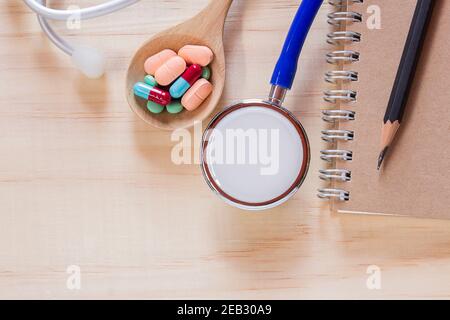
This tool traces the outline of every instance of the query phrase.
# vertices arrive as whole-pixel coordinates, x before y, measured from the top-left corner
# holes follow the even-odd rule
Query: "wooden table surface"
[[[331,7],[325,3],[302,54],[297,81],[285,104],[304,124],[311,140],[313,156],[310,173],[301,191],[290,201],[277,209],[257,214],[245,213],[227,206],[212,194],[204,182],[197,164],[176,166],[171,161],[172,140],[169,133],[152,129],[134,115],[125,101],[124,78],[129,59],[141,43],[155,33],[191,17],[206,5],[207,0],[147,0],[111,16],[82,22],[81,30],[67,30],[63,22],[54,24],[69,40],[95,45],[104,50],[108,59],[107,75],[101,81],[86,80],[72,67],[68,58],[53,47],[41,32],[35,17],[20,0],[0,3],[0,235],[0,298],[211,298],[265,298],[269,299],[328,298],[450,298],[450,222],[388,217],[335,215],[330,212],[327,205],[316,198],[315,191],[321,184],[316,173],[322,164],[318,158],[323,145],[320,140],[323,75],[327,67],[323,55],[330,49],[323,39],[330,30],[325,18]],[[246,0],[234,2],[228,18],[225,33],[228,78],[221,106],[242,98],[265,97],[268,92],[268,80],[299,0]],[[72,265],[80,266],[82,288],[73,291],[67,288],[67,268]],[[366,269],[373,264],[381,269],[381,290],[368,290]],[[59,1],[64,6],[78,1]],[[99,1],[82,1],[84,5]]]

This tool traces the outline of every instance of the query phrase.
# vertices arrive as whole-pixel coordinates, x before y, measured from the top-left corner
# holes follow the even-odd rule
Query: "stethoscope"
[[[267,100],[245,100],[228,107],[212,119],[204,133],[201,150],[201,166],[204,178],[209,186],[222,200],[238,208],[248,210],[261,210],[273,208],[285,202],[295,194],[302,184],[307,174],[310,160],[310,148],[306,133],[302,125],[291,112],[282,107],[287,91],[291,89],[296,74],[298,61],[302,48],[314,20],[324,0],[303,0],[292,24],[271,80],[271,90]],[[277,165],[271,174],[264,173],[265,167],[256,161],[258,147],[265,149],[265,153],[270,149],[277,150],[275,160]],[[269,147],[268,142],[269,132],[275,132],[274,137],[280,141]],[[236,143],[237,139],[242,142],[243,147],[238,150]],[[252,147],[250,140],[255,141]],[[238,156],[242,160],[239,164]],[[254,162],[250,163],[253,157]]]
[[[47,7],[47,0],[23,0],[27,6],[37,14],[40,25],[43,31],[47,36],[58,48],[71,57],[74,65],[84,74],[90,78],[98,78],[102,76],[105,70],[105,63],[103,54],[95,48],[79,45],[72,45],[56,33],[46,20],[56,20],[67,21],[75,17],[81,20],[86,20],[106,15],[118,11],[141,0],[112,0],[98,5],[77,10],[58,10]]]

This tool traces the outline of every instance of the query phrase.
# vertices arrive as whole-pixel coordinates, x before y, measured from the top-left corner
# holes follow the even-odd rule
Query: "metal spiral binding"
[[[334,123],[337,121],[351,121],[355,120],[356,114],[354,111],[346,110],[323,110],[322,113],[322,118],[325,122]]]
[[[344,182],[350,181],[351,179],[351,171],[342,169],[326,169],[324,170],[320,170],[320,175],[319,177],[323,180],[329,181],[332,180],[336,180]]]
[[[340,43],[353,42],[360,42],[361,40],[361,34],[357,32],[351,31],[336,31],[329,33],[327,36],[327,42],[330,44],[335,45],[339,45]]]
[[[331,64],[337,64],[341,62],[348,63],[353,63],[359,61],[360,54],[357,52],[350,50],[341,50],[339,51],[334,51],[327,54],[327,62]]]
[[[358,81],[359,77],[359,76],[358,72],[352,71],[330,71],[325,74],[325,81],[329,82],[330,83],[337,84],[339,80],[340,81],[344,82],[345,81],[349,82],[354,81]]]
[[[322,139],[327,142],[334,142],[338,140],[349,141],[355,140],[354,139],[354,131],[346,130],[323,130],[322,133]]]
[[[336,11],[328,15],[328,23],[338,29],[328,34],[326,39],[327,43],[337,46],[341,46],[347,43],[357,43],[361,41],[362,36],[360,33],[346,29],[345,27],[354,23],[361,23],[363,19],[362,14],[351,10],[346,9],[355,4],[361,4],[364,0],[329,0],[329,4],[335,7]],[[330,144],[332,147],[326,150],[322,150],[320,158],[328,163],[335,165],[339,163],[353,160],[353,152],[350,150],[342,150],[336,149],[337,141],[353,141],[355,137],[355,132],[350,130],[340,130],[336,129],[322,130],[322,139]],[[357,92],[353,90],[336,88],[324,91],[324,99],[327,103],[334,104],[347,104],[357,101]],[[326,56],[326,61],[330,64],[344,67],[360,60],[360,53],[353,50],[337,50],[329,52]],[[338,86],[343,83],[351,83],[359,80],[359,76],[358,72],[349,70],[333,70],[326,73],[324,78],[326,82]],[[322,118],[326,123],[336,124],[343,121],[353,121],[356,117],[355,111],[335,108],[336,109],[327,109],[322,111]],[[351,171],[346,169],[332,168],[319,171],[319,177],[326,181],[347,182],[351,181],[352,175]],[[350,193],[343,189],[331,187],[318,190],[318,197],[324,199],[337,199],[341,201],[346,201],[350,200]]]
[[[330,200],[328,199],[336,198],[342,201],[346,201],[350,200],[350,193],[347,191],[340,189],[319,189],[318,197],[322,199],[325,199]]]
[[[343,8],[348,6],[352,4],[359,3],[363,3],[363,0],[329,0],[329,4],[338,8]]]
[[[362,22],[362,16],[360,13],[354,12],[336,12],[328,14],[328,23],[335,26],[339,26],[343,23],[347,23]]]
[[[321,153],[321,159],[328,162],[332,162],[333,160],[352,161],[353,159],[353,152],[349,150],[340,150],[331,149],[327,150],[322,150]]]
[[[357,92],[356,92],[352,90],[328,90],[324,92],[324,100],[327,102],[334,104],[338,102],[338,101],[343,102],[355,102],[357,97]]]

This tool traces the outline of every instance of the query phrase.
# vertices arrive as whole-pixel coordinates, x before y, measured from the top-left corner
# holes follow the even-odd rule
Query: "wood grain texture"
[[[323,76],[328,67],[323,58],[329,48],[324,39],[330,29],[324,18],[331,8],[324,4],[305,46],[296,83],[285,104],[303,123],[311,139],[313,160],[309,176],[300,192],[289,202],[277,209],[259,214],[247,214],[224,205],[206,186],[197,165],[175,165],[170,160],[171,149],[177,143],[170,140],[170,133],[154,129],[135,116],[128,108],[123,86],[129,61],[138,47],[153,35],[193,16],[206,6],[207,1],[165,1],[147,0],[114,15],[82,23],[82,30],[68,30],[60,23],[58,29],[71,40],[101,46],[108,58],[108,74],[100,81],[88,81],[71,68],[68,58],[52,47],[41,33],[34,15],[19,1],[3,1],[0,7],[0,148],[0,298],[328,298],[450,298],[450,222],[386,217],[343,216],[330,214],[327,204],[316,199],[315,193],[320,184],[316,172],[322,165],[318,157],[323,145],[320,140]],[[225,28],[224,43],[227,62],[227,78],[221,105],[244,98],[261,98],[267,95],[270,76],[298,2],[293,0],[236,0],[231,8]],[[66,267],[77,264],[82,270],[82,288],[78,292],[66,289]],[[368,290],[366,268],[376,264],[382,269],[382,290]]]

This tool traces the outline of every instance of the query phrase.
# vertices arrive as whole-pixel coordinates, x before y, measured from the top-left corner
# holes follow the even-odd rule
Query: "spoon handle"
[[[292,86],[297,70],[298,60],[305,41],[314,20],[324,0],[303,0],[297,12],[288,34],[281,54],[274,71],[271,81],[271,85],[281,87],[290,90]]]
[[[207,37],[213,38],[222,35],[225,22],[227,15],[233,0],[211,0],[205,9],[202,10],[193,20],[197,22],[197,27],[198,33],[200,33]]]

